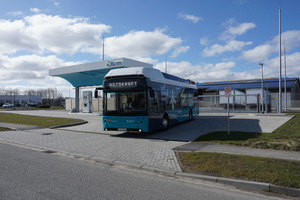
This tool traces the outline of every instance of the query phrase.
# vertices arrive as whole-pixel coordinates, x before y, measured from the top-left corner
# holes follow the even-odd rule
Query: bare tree
[[[5,89],[4,88],[0,88],[0,95],[4,95],[5,93]]]
[[[37,91],[33,89],[28,89],[30,90],[26,90],[22,93],[25,95],[37,95]]]
[[[28,89],[22,92],[17,88],[15,89],[7,88],[9,89],[0,88],[0,95],[9,95],[14,96],[14,100],[13,100],[15,103],[15,96],[23,94],[24,95],[33,95],[42,96],[43,102],[50,105],[55,105],[59,104],[60,105],[64,98],[63,98],[61,93],[58,93],[57,88],[38,89]]]
[[[21,93],[19,89],[15,88],[17,89],[13,89],[12,92],[12,93],[14,96],[19,95],[21,94],[19,93]]]

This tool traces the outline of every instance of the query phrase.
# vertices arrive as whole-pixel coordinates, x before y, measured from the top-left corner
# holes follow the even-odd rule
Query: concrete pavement
[[[284,151],[276,150],[264,149],[260,149],[245,147],[230,145],[226,145],[210,143],[202,143],[194,142],[196,143],[192,143],[184,144],[184,145],[173,148],[174,151],[189,152],[208,152],[223,153],[230,154],[245,155],[261,157],[273,158],[291,160],[295,160],[300,161],[300,153],[295,151]]]
[[[219,130],[226,130],[227,120],[226,115],[201,114],[198,119],[172,127],[167,131],[160,131],[152,133],[103,132],[101,123],[102,119],[99,114],[70,114],[64,111],[13,111],[13,113],[42,116],[77,118],[88,121],[88,123],[79,126],[75,126],[56,129],[49,129],[33,127],[17,128],[17,131],[12,131],[0,132],[0,141],[5,141],[57,152],[64,153],[68,155],[78,156],[103,162],[115,164],[123,164],[140,168],[164,172],[171,174],[183,175],[173,150],[180,151],[201,151],[240,154],[270,157],[299,160],[299,153],[264,150],[230,146],[225,145],[203,144],[195,144],[189,142],[206,133]],[[292,118],[289,116],[267,116],[240,114],[235,114],[230,117],[231,130],[249,131],[258,132],[271,132]],[[195,175],[196,179],[200,175]]]
[[[88,123],[77,126],[73,126],[55,129],[46,129],[39,127],[24,125],[2,123],[2,126],[14,128],[19,131],[9,131],[0,133],[0,139],[4,140],[67,153],[82,155],[86,157],[98,157],[110,161],[114,161],[141,164],[150,167],[158,168],[166,170],[181,171],[173,150],[182,151],[200,151],[239,154],[292,159],[296,160],[300,160],[299,153],[294,152],[254,149],[241,147],[214,144],[192,143],[188,142],[212,131],[227,130],[227,118],[226,114],[219,114],[203,113],[195,120],[171,127],[166,131],[159,131],[151,133],[142,133],[108,132],[102,131],[102,117],[97,113],[83,113],[71,114],[65,111],[47,111],[39,110],[37,111],[7,111],[14,113],[39,116],[74,118],[85,119]],[[280,115],[282,116],[246,114],[235,114],[230,116],[230,130],[240,131],[261,132],[272,132],[291,118],[291,116]]]
[[[42,116],[72,118],[76,118],[88,121],[89,123],[78,126],[74,126],[62,128],[61,130],[67,130],[81,132],[87,132],[104,134],[124,136],[125,137],[128,135],[139,138],[142,137],[150,139],[157,139],[171,141],[192,141],[204,134],[215,131],[222,131],[227,130],[227,114],[223,113],[200,113],[199,117],[195,120],[170,127],[170,129],[166,131],[160,131],[144,134],[129,134],[122,132],[115,132],[111,131],[105,132],[102,129],[102,116],[98,113],[70,113],[62,110],[56,111],[47,111],[40,110],[36,111],[6,111],[12,113],[29,115]],[[293,117],[289,115],[277,115],[267,114],[263,115],[259,114],[233,113],[230,116],[230,131],[242,131],[271,133]]]

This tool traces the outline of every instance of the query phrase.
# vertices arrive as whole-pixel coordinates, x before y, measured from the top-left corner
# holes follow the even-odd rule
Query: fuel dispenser
[[[82,112],[85,113],[91,113],[92,111],[92,91],[83,91],[83,98],[82,105],[83,103],[82,108]]]

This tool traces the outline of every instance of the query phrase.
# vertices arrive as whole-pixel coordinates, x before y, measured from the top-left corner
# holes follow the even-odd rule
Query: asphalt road
[[[0,199],[64,199],[158,199],[207,199],[211,200],[216,199],[277,199],[277,198],[242,191],[226,186],[192,180],[179,180],[175,178],[137,170],[100,164],[66,157],[59,155],[13,146],[8,144],[0,143]]]

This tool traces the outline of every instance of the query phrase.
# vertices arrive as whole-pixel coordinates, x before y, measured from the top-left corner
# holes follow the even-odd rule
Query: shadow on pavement
[[[228,124],[228,120],[227,116],[201,116],[189,122],[185,122],[169,127],[169,129],[165,131],[157,131],[149,133],[137,133],[127,132],[120,134],[116,135],[112,135],[112,137],[137,138],[150,139],[154,139],[170,141],[193,141],[200,136],[211,132],[218,131],[227,131]],[[261,133],[261,128],[258,119],[235,119],[230,118],[230,131],[254,132]]]

